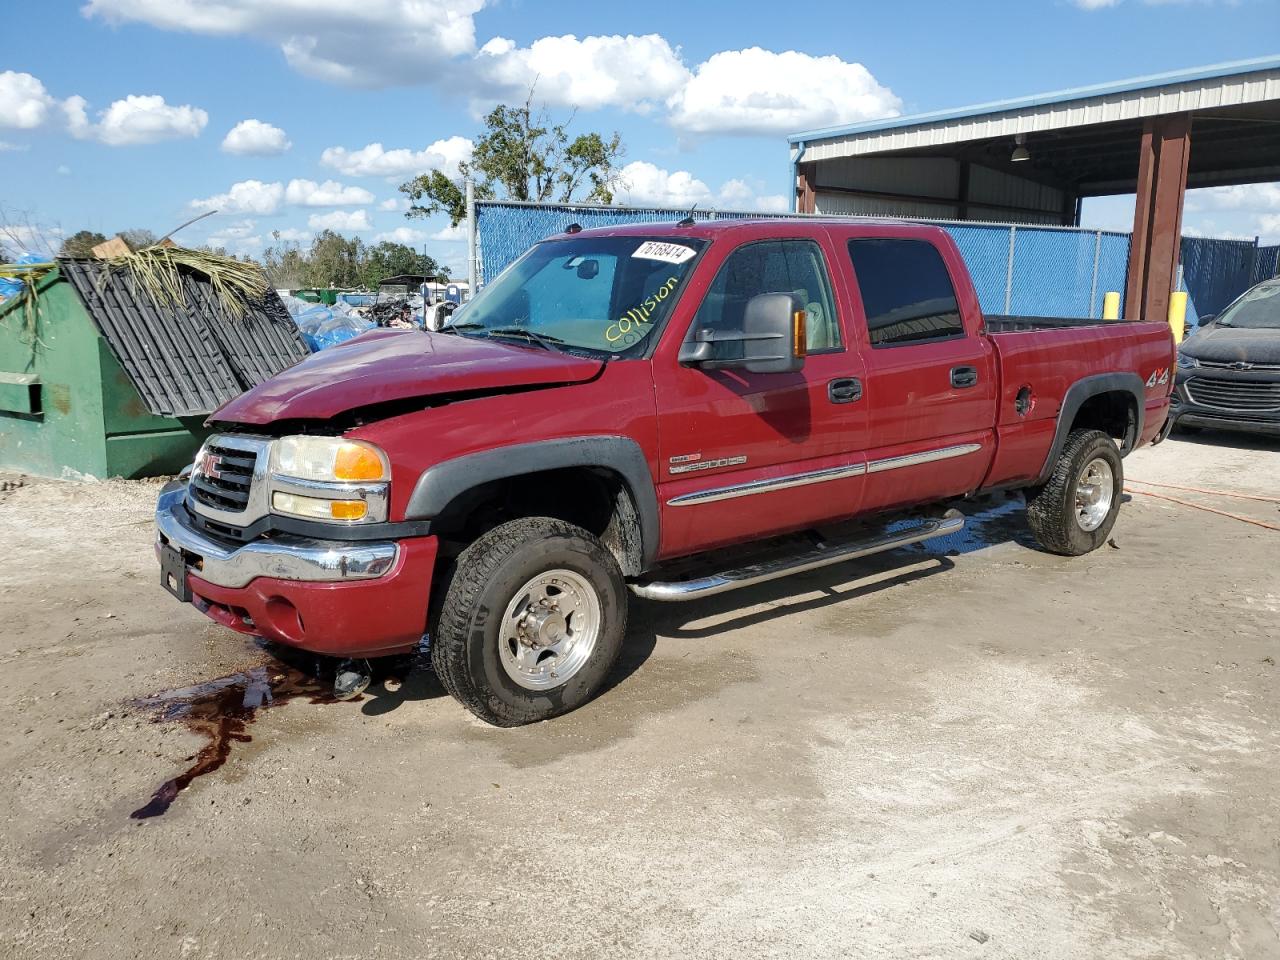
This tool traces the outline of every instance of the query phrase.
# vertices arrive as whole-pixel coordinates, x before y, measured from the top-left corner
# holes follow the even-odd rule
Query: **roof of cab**
[[[630,223],[583,229],[570,233],[562,231],[545,239],[561,239],[588,236],[660,236],[666,238],[688,237],[708,240],[727,235],[748,234],[777,235],[793,231],[797,225],[818,230],[832,227],[845,228],[865,228],[870,234],[886,227],[896,232],[905,228],[927,234],[942,229],[938,226],[921,222],[879,217],[817,217],[804,215],[787,217],[731,218],[698,221],[686,225],[673,221]]]

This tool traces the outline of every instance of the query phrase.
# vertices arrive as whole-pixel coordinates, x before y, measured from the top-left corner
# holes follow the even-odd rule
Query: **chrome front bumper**
[[[184,504],[187,483],[181,479],[166,485],[159,498],[156,509],[157,546],[167,543],[188,555],[192,575],[214,585],[232,588],[242,587],[259,577],[308,582],[344,582],[379,578],[394,567],[399,548],[394,541],[349,542],[283,535],[231,547],[213,540],[191,525]]]

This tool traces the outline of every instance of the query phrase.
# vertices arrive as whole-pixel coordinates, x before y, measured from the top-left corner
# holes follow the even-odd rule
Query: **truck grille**
[[[206,443],[190,482],[189,492],[196,501],[223,512],[243,512],[248,504],[258,455],[256,451],[220,445],[212,440]]]
[[[1185,388],[1190,400],[1199,405],[1218,409],[1248,412],[1268,412],[1280,410],[1280,383],[1273,383],[1214,379],[1198,377],[1186,381]]]

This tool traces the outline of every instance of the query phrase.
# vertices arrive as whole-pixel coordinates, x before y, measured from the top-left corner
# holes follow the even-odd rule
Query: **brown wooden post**
[[[1124,316],[1128,319],[1166,320],[1170,296],[1176,284],[1180,256],[1181,224],[1190,150],[1190,114],[1178,114],[1146,120],[1140,144],[1134,226],[1131,244]]]
[[[816,177],[815,164],[811,162],[798,164],[797,193],[797,212],[803,214],[812,214],[816,212]]]

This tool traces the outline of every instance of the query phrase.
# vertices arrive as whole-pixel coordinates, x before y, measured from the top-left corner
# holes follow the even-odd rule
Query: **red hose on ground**
[[[1135,482],[1154,487],[1215,495],[1239,499],[1244,499],[1270,503],[1280,504],[1280,499],[1234,492],[1160,483],[1132,478],[1126,478],[1127,482]]]
[[[1280,525],[1275,525],[1251,518],[1227,512],[1203,505],[1173,497],[1148,491],[1126,488],[1129,492],[1167,501],[1222,516],[1237,520],[1267,529],[1280,532]]]

